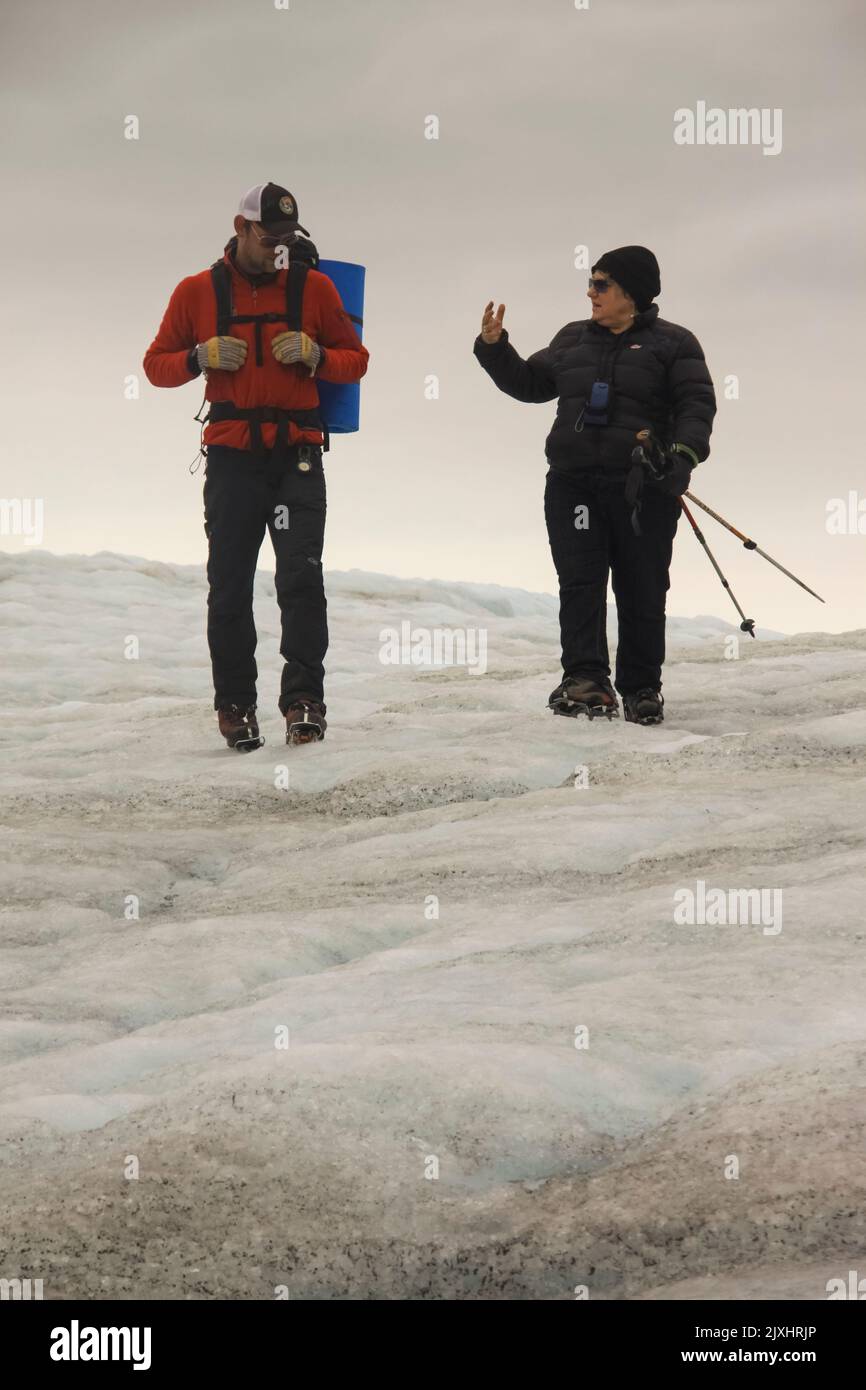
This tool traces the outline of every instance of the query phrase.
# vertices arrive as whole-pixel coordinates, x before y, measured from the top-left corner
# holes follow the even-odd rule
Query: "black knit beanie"
[[[634,301],[639,312],[648,308],[661,289],[659,267],[655,255],[643,246],[633,245],[618,248],[604,254],[592,268],[593,274],[597,270],[606,271]]]

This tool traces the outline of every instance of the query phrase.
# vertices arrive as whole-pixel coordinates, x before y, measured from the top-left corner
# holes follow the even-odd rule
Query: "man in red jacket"
[[[276,591],[281,613],[281,653],[284,659],[279,706],[287,722],[287,743],[323,738],[326,725],[323,684],[328,635],[322,567],[326,495],[316,380],[352,384],[366,373],[368,356],[331,280],[315,268],[316,249],[304,242],[308,261],[295,327],[289,321],[287,294],[290,260],[300,226],[296,201],[284,187],[267,182],[244,194],[220,271],[230,290],[222,323],[211,269],[183,279],[174,291],[157,334],[144,357],[145,375],[154,386],[177,387],[205,373],[209,411],[203,437],[206,459],[204,491],[205,531],[208,538],[208,638],[220,731],[232,747],[245,750],[261,746],[256,713],[256,637],[252,601],[257,556],[267,527],[276,554]]]

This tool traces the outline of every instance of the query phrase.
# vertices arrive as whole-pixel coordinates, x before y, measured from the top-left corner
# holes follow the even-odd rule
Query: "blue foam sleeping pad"
[[[348,433],[359,429],[360,383],[337,384],[318,380],[320,411],[330,433]],[[316,268],[329,277],[336,286],[345,310],[351,317],[356,332],[362,339],[365,274],[365,267],[344,261],[320,259]]]

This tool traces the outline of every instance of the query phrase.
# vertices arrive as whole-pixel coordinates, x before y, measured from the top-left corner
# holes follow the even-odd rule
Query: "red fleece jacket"
[[[254,324],[231,324],[230,335],[246,340],[248,348],[245,364],[236,372],[208,370],[205,395],[208,401],[230,401],[240,407],[268,406],[300,410],[318,407],[317,379],[335,383],[355,383],[365,374],[369,356],[345,311],[334,283],[324,274],[312,268],[308,271],[303,300],[302,329],[326,351],[314,377],[303,364],[281,365],[269,350],[272,339],[287,328],[285,323],[263,323],[263,365],[256,366]],[[154,387],[177,387],[195,379],[200,374],[190,371],[187,359],[190,349],[214,336],[217,331],[216,298],[208,269],[182,280],[174,290],[158,331],[143,359],[144,372]],[[239,314],[285,312],[287,269],[254,284],[239,271],[232,258],[229,244],[223,258],[230,270],[234,311]],[[250,449],[249,425],[244,421],[228,420],[206,425],[203,443]],[[289,423],[289,442],[323,443],[322,432]],[[264,446],[273,447],[277,425],[265,423],[261,426]]]

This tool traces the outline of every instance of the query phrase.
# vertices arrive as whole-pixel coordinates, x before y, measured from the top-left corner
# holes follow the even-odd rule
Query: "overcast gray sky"
[[[326,461],[330,501],[325,566],[556,589],[543,521],[544,441],[556,405],[519,405],[497,391],[470,354],[485,302],[503,300],[513,344],[526,357],[571,319],[586,317],[585,270],[574,269],[574,246],[587,244],[592,259],[622,243],[648,244],[661,262],[660,314],[690,328],[702,342],[720,397],[711,455],[694,489],[827,597],[823,608],[707,520],[706,531],[751,617],[783,631],[863,627],[866,536],[827,534],[826,502],[854,490],[866,506],[863,442],[863,5],[845,0],[594,0],[582,11],[570,0],[489,0],[420,4],[386,0],[292,0],[287,11],[269,3],[75,3],[25,6],[4,15],[2,124],[5,154],[2,497],[44,497],[46,548],[59,553],[113,550],[180,562],[203,562],[202,474],[187,471],[198,449],[201,380],[173,391],[151,388],[140,366],[175,284],[221,254],[242,191],[269,178],[291,189],[321,254],[366,265],[365,341],[371,353],[359,434],[335,439]],[[758,145],[675,145],[674,111],[706,106],[782,109],[782,152],[768,157]],[[735,615],[684,521],[676,547],[669,612]],[[124,400],[124,379],[140,374],[141,399]],[[124,117],[139,117],[140,140],[124,139]],[[724,400],[724,378],[739,378],[739,400]],[[424,399],[427,375],[440,378],[439,400]],[[440,120],[439,140],[424,138],[428,115]],[[2,549],[28,549],[21,536],[4,535]]]

